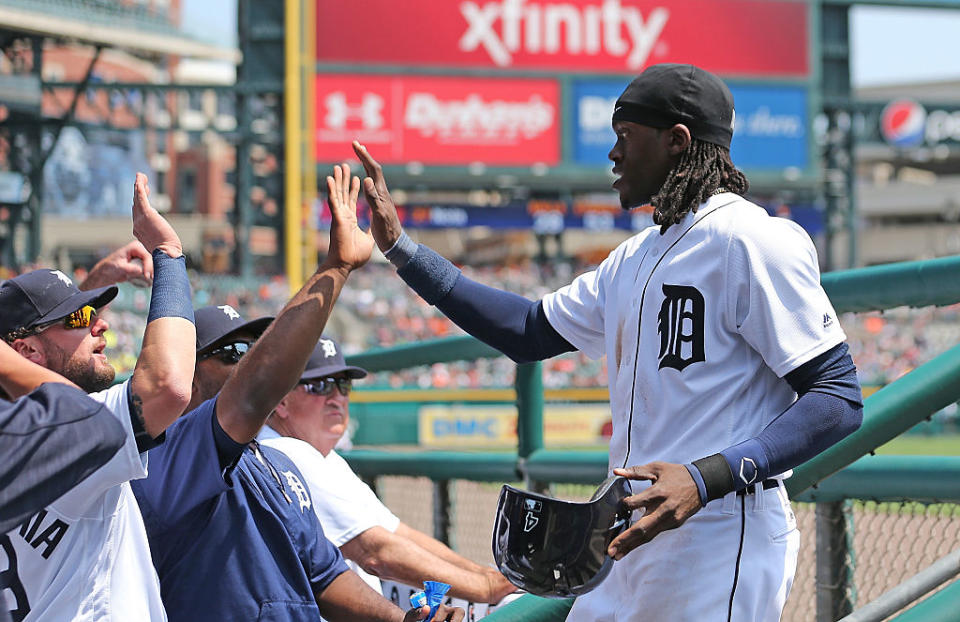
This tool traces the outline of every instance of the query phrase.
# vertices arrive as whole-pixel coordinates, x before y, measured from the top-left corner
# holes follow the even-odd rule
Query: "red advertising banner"
[[[328,0],[317,0],[317,53],[319,62],[408,66],[432,66],[507,69],[637,73],[648,65],[665,62],[691,63],[723,75],[774,76],[802,77],[809,73],[808,44],[808,1],[796,0],[364,0],[361,11],[356,3]]]
[[[491,165],[530,165],[536,163],[555,165],[559,160],[559,87],[557,81],[544,79],[503,79],[324,74],[316,77],[317,114],[316,159],[321,162],[337,162],[352,156],[349,143],[355,138],[369,147],[372,154],[383,163],[407,163],[413,161],[436,165],[460,165],[478,162]]]

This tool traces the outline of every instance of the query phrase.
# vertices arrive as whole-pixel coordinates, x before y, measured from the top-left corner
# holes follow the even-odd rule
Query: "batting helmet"
[[[606,479],[598,488],[590,500],[584,503],[565,501],[504,485],[500,494],[493,536],[493,553],[499,569],[512,583],[531,593],[548,598],[565,598],[585,594],[600,584],[611,570],[613,561],[605,552],[611,541],[629,526],[630,512],[620,502],[633,493],[626,478],[613,476]]]

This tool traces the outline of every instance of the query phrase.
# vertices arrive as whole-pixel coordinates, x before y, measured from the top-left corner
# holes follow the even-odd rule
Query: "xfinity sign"
[[[533,71],[552,77],[564,73],[635,75],[651,64],[673,62],[692,63],[719,75],[798,79],[809,77],[810,2],[801,0],[365,0],[361,3],[364,13],[377,19],[356,19],[357,4],[335,0],[317,0],[316,52],[318,65],[337,71],[361,67],[428,68],[486,70],[494,72]]]
[[[624,57],[629,70],[643,67],[669,19],[669,10],[663,7],[651,8],[645,16],[638,7],[623,7],[620,0],[606,0],[600,5],[580,5],[569,3],[542,3],[523,0],[501,0],[497,2],[461,2],[459,8],[468,26],[459,43],[459,49],[468,53],[482,47],[497,66],[507,67],[512,64],[514,53],[521,51],[530,54],[553,54],[562,53],[572,55],[605,53],[615,57]]]

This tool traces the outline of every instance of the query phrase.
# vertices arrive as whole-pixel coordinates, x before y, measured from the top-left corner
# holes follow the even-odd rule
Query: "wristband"
[[[391,248],[384,253],[385,257],[398,269],[404,267],[417,252],[417,244],[403,230],[400,236]]]
[[[461,271],[450,262],[428,247],[420,244],[414,256],[398,271],[398,275],[428,303],[434,305],[447,296],[459,278]]]
[[[188,320],[193,324],[194,318],[190,284],[185,265],[185,257],[172,258],[159,248],[152,252],[154,268],[154,275],[152,291],[147,322],[163,317],[180,317]]]
[[[701,506],[705,506],[709,501],[708,495],[703,477],[699,469],[692,464],[684,464],[684,466],[692,477],[697,487],[700,500]]]
[[[695,461],[691,464],[699,470],[705,488],[707,502],[724,497],[728,493],[734,490],[734,479],[727,461],[724,456],[718,453]]]

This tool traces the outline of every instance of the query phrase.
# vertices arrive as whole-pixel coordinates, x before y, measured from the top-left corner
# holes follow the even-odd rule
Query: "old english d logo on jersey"
[[[659,369],[670,367],[680,371],[692,363],[704,361],[704,298],[696,288],[689,286],[662,284],[664,298],[658,317],[658,331],[660,336]]]

